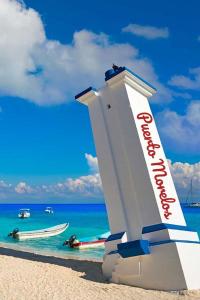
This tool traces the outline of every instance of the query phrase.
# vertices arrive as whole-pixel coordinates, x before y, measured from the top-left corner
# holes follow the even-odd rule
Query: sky
[[[91,85],[99,89],[104,83],[104,72],[111,67],[112,63],[127,67],[155,86],[159,92],[149,100],[179,195],[182,199],[187,195],[191,177],[193,181],[195,193],[200,195],[200,66],[199,62],[200,38],[199,1],[136,1],[132,0],[112,1],[84,1],[77,0],[76,3],[64,0],[54,1],[28,0],[22,1],[0,0],[0,202],[99,202],[103,201],[102,188],[88,112],[87,108],[74,100],[75,95]]]

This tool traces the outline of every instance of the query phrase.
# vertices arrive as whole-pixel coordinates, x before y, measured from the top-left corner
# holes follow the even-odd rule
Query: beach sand
[[[106,283],[101,272],[101,262],[95,261],[80,260],[72,258],[65,259],[56,257],[40,255],[28,252],[0,247],[0,300],[47,300],[87,300],[94,300],[98,299],[111,300],[153,300],[157,299],[162,300],[185,300],[200,299],[200,291],[195,291],[174,293],[155,291],[121,285]]]

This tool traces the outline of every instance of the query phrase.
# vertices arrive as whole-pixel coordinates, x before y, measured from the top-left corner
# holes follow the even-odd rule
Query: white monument
[[[105,254],[102,268],[105,276],[111,282],[126,284],[150,289],[169,290],[196,289],[200,288],[200,244],[198,234],[187,227],[177,195],[165,155],[147,99],[157,91],[151,85],[126,68],[113,66],[115,67],[105,73],[106,86],[98,91],[90,87],[75,97],[79,102],[88,105],[90,115],[105,198],[111,233],[105,244]]]

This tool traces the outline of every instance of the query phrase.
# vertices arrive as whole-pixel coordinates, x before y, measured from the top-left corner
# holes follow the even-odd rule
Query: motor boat
[[[55,236],[62,233],[69,227],[69,223],[63,223],[65,224],[60,224],[52,227],[39,230],[27,231],[21,231],[17,228],[16,227],[13,231],[8,234],[8,236],[12,237],[15,239],[21,240],[30,239],[45,238],[53,236]]]
[[[106,239],[93,240],[89,241],[79,241],[76,237],[76,235],[72,235],[69,239],[70,240],[66,240],[63,244],[63,246],[69,246],[70,248],[82,250],[80,249],[87,249],[91,248],[104,247],[104,242],[105,244]]]
[[[103,234],[96,238],[85,238],[85,239],[81,241],[77,239],[76,235],[72,235],[69,239],[70,240],[66,240],[63,244],[63,246],[69,246],[70,248],[82,250],[82,249],[86,249],[95,248],[104,247],[105,245],[106,238],[110,235],[110,232],[106,232],[108,233]]]
[[[31,217],[30,216],[30,209],[26,208],[23,208],[19,210],[18,217],[22,219],[27,218]]]
[[[46,207],[45,212],[45,213],[52,214],[54,213],[53,208],[51,207]]]

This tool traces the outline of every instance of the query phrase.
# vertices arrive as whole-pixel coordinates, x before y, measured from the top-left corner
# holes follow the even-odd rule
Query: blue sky
[[[70,2],[62,0],[56,1],[25,0],[24,5],[18,1],[0,0],[0,126],[1,130],[0,147],[0,201],[41,201],[41,197],[46,201],[85,201],[89,198],[98,202],[103,198],[100,185],[95,151],[87,108],[75,102],[74,95],[91,85],[98,87],[103,84],[104,72],[114,63],[127,66],[157,87],[158,95],[151,99],[151,105],[168,159],[172,161],[171,168],[180,196],[186,193],[188,182],[192,176],[197,189],[200,185],[200,95],[200,69],[199,62],[200,40],[199,2],[194,0],[189,3],[181,1],[134,1],[129,0],[119,1],[94,1],[82,1]],[[86,152],[91,156],[85,156]]]

